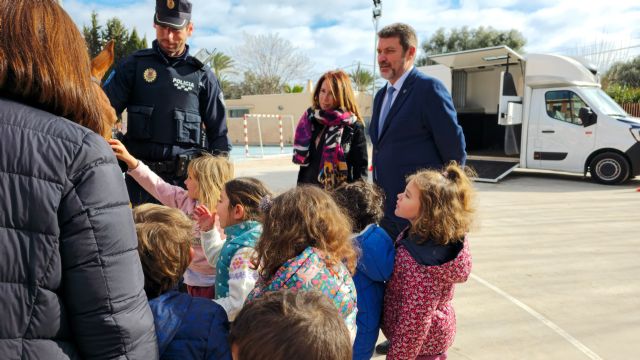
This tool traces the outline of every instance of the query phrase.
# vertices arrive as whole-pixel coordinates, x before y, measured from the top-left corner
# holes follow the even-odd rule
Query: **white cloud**
[[[595,43],[605,43],[621,47],[640,44],[640,6],[635,2],[609,1],[541,0],[534,2],[522,0],[459,0],[459,6],[453,7],[448,0],[382,0],[382,15],[379,27],[395,22],[407,22],[415,28],[421,41],[426,39],[438,28],[491,26],[500,30],[517,29],[523,33],[528,42],[525,50],[529,52],[557,52],[572,53]],[[242,33],[261,34],[276,32],[289,40],[308,55],[315,64],[312,80],[325,70],[357,63],[371,64],[373,60],[373,45],[372,2],[363,0],[282,0],[278,1],[252,0],[193,0],[193,18],[196,29],[190,42],[194,49],[205,47],[229,53],[242,41]],[[96,10],[103,21],[116,15],[129,27],[134,27],[150,41],[156,36],[151,23],[155,0],[139,0],[132,4],[112,5],[103,0],[64,0],[64,5],[79,26],[89,23],[91,10]],[[640,48],[629,50],[628,57],[640,54]]]

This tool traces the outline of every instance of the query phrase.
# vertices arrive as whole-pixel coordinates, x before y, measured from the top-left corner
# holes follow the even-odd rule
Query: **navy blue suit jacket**
[[[385,208],[385,220],[396,222],[400,228],[407,223],[394,216],[397,194],[404,191],[406,177],[421,169],[440,169],[452,159],[463,165],[466,159],[464,134],[458,123],[455,109],[449,92],[441,82],[420,72],[414,67],[409,73],[397,95],[382,129],[378,128],[380,111],[387,87],[382,88],[375,96],[373,112],[369,131],[373,146],[373,155],[372,159],[374,182],[382,187],[386,195]],[[384,227],[387,231],[393,234],[398,232]]]

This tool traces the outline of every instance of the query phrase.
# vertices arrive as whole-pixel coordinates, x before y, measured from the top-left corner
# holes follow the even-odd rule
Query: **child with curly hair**
[[[460,167],[451,162],[442,172],[432,170],[420,171],[410,176],[404,192],[399,194],[395,211],[396,216],[407,219],[411,225],[401,233],[395,243],[397,251],[393,273],[386,289],[384,303],[383,331],[391,343],[387,359],[404,359],[442,360],[447,358],[446,352],[453,343],[455,332],[455,313],[451,303],[454,293],[455,284],[465,282],[470,274],[472,262],[466,234],[470,229],[475,211],[473,204],[474,189],[470,179]]]
[[[318,290],[329,298],[338,309],[350,332],[351,338],[355,339],[357,306],[356,290],[351,276],[356,264],[356,254],[351,241],[350,224],[348,218],[329,195],[318,187],[307,185],[289,190],[275,198],[269,208],[265,209],[262,235],[256,246],[257,256],[252,260],[259,273],[259,278],[254,289],[248,296],[248,302],[260,297],[268,292],[289,289],[296,291]]]

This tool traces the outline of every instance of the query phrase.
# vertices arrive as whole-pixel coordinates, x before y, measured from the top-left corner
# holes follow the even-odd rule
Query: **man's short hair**
[[[398,37],[404,53],[411,47],[415,47],[417,50],[418,44],[417,36],[415,31],[410,25],[402,23],[396,23],[385,26],[378,33],[378,38],[385,38]]]
[[[258,359],[281,360],[297,359],[320,360],[328,359],[337,360],[350,360],[352,356],[352,348],[349,332],[335,305],[324,294],[314,291],[299,291],[284,290],[276,292],[271,292],[245,305],[236,318],[231,328],[229,339],[233,349],[237,349],[235,360],[253,360]]]

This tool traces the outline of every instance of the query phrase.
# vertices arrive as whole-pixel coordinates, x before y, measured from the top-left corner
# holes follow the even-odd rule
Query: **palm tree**
[[[368,70],[361,67],[359,62],[356,69],[352,71],[349,75],[353,82],[355,89],[360,92],[366,92],[370,90],[374,81],[373,74]]]
[[[228,72],[233,69],[234,65],[235,65],[233,60],[231,57],[216,49],[214,49],[209,59],[208,64],[213,70],[216,77],[220,78],[224,72]]]
[[[235,73],[235,63],[231,57],[216,49],[214,49],[210,57],[209,56],[208,64],[212,69],[219,81],[223,90],[227,89],[231,83],[229,79],[227,78],[227,74]]]
[[[304,91],[304,87],[303,85],[299,85],[297,84],[292,86],[288,84],[285,84],[283,88],[283,91],[286,93],[301,93]]]

